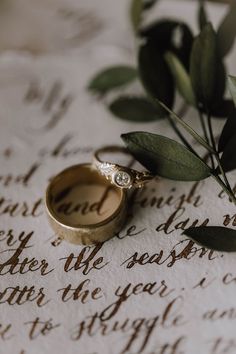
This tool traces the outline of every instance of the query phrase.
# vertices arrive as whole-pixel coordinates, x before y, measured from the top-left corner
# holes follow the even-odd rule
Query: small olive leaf
[[[176,55],[170,52],[165,53],[165,58],[169,66],[176,83],[177,88],[179,92],[186,101],[188,103],[191,105],[195,106],[196,105],[196,101],[191,82],[190,77],[188,73],[183,65]]]
[[[229,89],[235,105],[236,107],[236,77],[232,76],[228,76],[228,81]]]
[[[103,94],[115,88],[122,86],[131,82],[135,79],[137,78],[137,70],[129,66],[125,65],[119,65],[121,66],[116,66],[107,68],[100,72],[93,78],[89,84],[88,89],[94,92],[98,93]]]
[[[166,20],[162,20],[149,25],[140,32],[141,37],[145,38],[145,40],[153,45],[158,52],[162,55],[167,51],[173,52],[181,61],[188,70],[189,68],[190,55],[193,41],[193,35],[189,27],[185,23],[177,21]]]
[[[131,1],[130,12],[130,17],[133,29],[135,33],[137,33],[140,25],[141,25],[142,18],[143,4],[143,0],[133,0]]]
[[[142,132],[131,132],[133,133],[128,133],[121,136],[131,154],[144,166],[153,173],[165,178],[182,181],[196,181],[204,179],[210,176],[211,171],[208,166],[195,155],[189,151],[186,147],[175,141],[166,137],[150,133]]]
[[[167,64],[163,56],[159,52],[156,45],[152,42],[148,42],[141,46],[139,50],[138,61],[140,77],[142,83],[144,87],[147,92],[151,97],[156,98],[166,103],[170,107],[172,107],[174,102],[174,84],[173,79]]]
[[[233,0],[226,16],[223,20],[218,29],[217,34],[217,41],[219,50],[222,57],[225,57],[230,51],[234,43],[234,42],[236,35],[236,25],[235,27],[236,19],[236,4],[235,0]]]
[[[217,251],[228,252],[236,252],[236,230],[223,227],[213,226],[201,226],[199,227],[192,227],[184,231],[183,234],[187,235],[190,238],[195,242],[207,248],[212,249]]]
[[[234,108],[230,114],[223,128],[219,141],[218,148],[219,152],[221,152],[224,150],[228,143],[235,134],[236,136],[236,109]]]
[[[205,1],[203,0],[199,0],[198,18],[199,29],[202,30],[207,23],[208,22],[208,18],[205,7]]]
[[[146,98],[142,97],[128,96],[122,96],[113,101],[109,106],[110,111],[117,117],[127,121],[140,122],[146,122],[155,121],[166,117],[166,112],[162,108],[158,106],[150,100]]]
[[[212,25],[208,23],[201,32],[199,36],[197,36],[194,42],[191,54],[190,75],[194,91],[198,100],[203,106],[209,110],[213,107],[218,100],[222,100],[225,89],[225,76],[224,67],[222,62],[219,57],[216,42],[216,35]]]
[[[223,153],[221,159],[221,164],[225,172],[228,172],[233,170],[236,169],[236,134],[234,134],[230,139],[226,145],[223,151]]]

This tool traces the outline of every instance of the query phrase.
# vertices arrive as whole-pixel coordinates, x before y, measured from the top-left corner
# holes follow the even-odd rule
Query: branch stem
[[[178,128],[174,121],[167,115],[168,120],[171,126],[184,145],[193,153],[197,156],[198,156],[197,152],[195,151],[184,136]],[[188,109],[188,105],[184,102],[182,106],[180,108],[177,114],[182,116],[186,113]]]
[[[170,109],[162,102],[158,101],[159,103],[169,114],[170,119],[171,119],[178,123],[197,141],[198,141],[199,144],[205,147],[205,149],[214,154],[215,152],[213,148],[196,132],[183,120],[175,113]]]
[[[202,112],[198,109],[198,112],[200,120],[201,126],[202,126],[203,134],[207,143],[208,143],[209,146],[210,144],[210,139],[209,139],[207,130],[206,126]],[[213,171],[215,168],[214,158],[212,154],[211,153],[209,154],[210,158]]]
[[[218,165],[219,168],[223,178],[226,186],[230,192],[230,193],[234,195],[234,194],[231,187],[225,172],[224,171],[222,166],[221,163],[219,155],[217,151],[216,145],[214,137],[212,125],[211,117],[208,113],[207,117],[208,127],[210,135],[211,142],[212,146],[215,151],[215,154],[214,154],[217,161]]]
[[[222,180],[221,180],[219,176],[218,176],[213,173],[211,175],[221,187],[224,191],[229,197],[232,202],[236,205],[236,198],[233,192],[230,187],[230,191],[228,188]]]
[[[218,153],[214,137],[211,119],[211,117],[208,113],[207,116],[208,128],[210,137],[209,139],[206,127],[203,117],[199,111],[200,120],[202,125],[204,135],[204,139],[196,132],[184,121],[180,118],[178,114],[175,113],[166,106],[162,101],[158,103],[169,113],[168,118],[171,125],[176,133],[188,148],[197,156],[203,161],[197,153],[190,145],[182,134],[178,128],[175,123],[179,123],[189,134],[193,136],[198,143],[207,149],[210,154],[212,161],[213,168],[211,174],[211,175],[217,182],[228,196],[232,202],[236,205],[236,197],[230,185],[226,175],[221,164],[219,153]],[[223,181],[220,177],[216,172],[214,166],[214,156],[216,160],[219,168],[222,175]]]

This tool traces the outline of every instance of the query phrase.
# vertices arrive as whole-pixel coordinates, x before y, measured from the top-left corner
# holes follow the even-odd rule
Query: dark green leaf
[[[236,135],[236,109],[234,108],[228,118],[225,124],[220,137],[218,147],[219,151],[222,152],[225,148],[233,136]]]
[[[134,80],[137,76],[137,70],[129,66],[123,65],[119,66],[110,67],[98,73],[91,81],[88,87],[89,90],[99,93],[103,94],[113,89],[124,85],[129,83]]]
[[[236,114],[235,116],[236,110],[234,109],[233,109],[223,129],[222,134],[220,138],[219,145],[219,150],[222,151],[223,149],[223,154],[221,158],[221,161],[223,169],[227,172],[236,169],[236,153],[235,155],[236,147]],[[232,76],[229,76],[228,78],[229,88],[236,107],[236,78]]]
[[[212,107],[211,112],[212,117],[215,118],[224,118],[224,119],[228,117],[231,113],[234,108],[234,104],[232,100],[226,99],[221,100],[223,101],[216,102],[216,105]],[[205,113],[207,113],[206,111]]]
[[[200,227],[193,227],[188,229],[184,231],[184,234],[191,238],[195,242],[207,248],[219,251],[230,252],[236,252],[236,230],[223,227],[212,226],[202,226]]]
[[[205,1],[203,0],[199,0],[199,4],[198,17],[198,21],[200,30],[202,30],[207,23],[208,22],[208,18],[205,8]]]
[[[233,170],[236,169],[236,134],[234,134],[228,142],[225,147],[221,158],[221,164],[225,172],[228,172]]]
[[[179,92],[185,100],[185,101],[191,105],[196,105],[196,101],[191,82],[190,77],[188,73],[183,65],[176,55],[170,52],[167,52],[165,55],[166,60],[169,66],[176,83],[177,88]]]
[[[164,118],[166,115],[165,111],[160,108],[148,99],[141,97],[135,97],[123,96],[113,101],[110,105],[109,108],[112,113],[119,118],[130,121],[139,122],[148,122],[153,121]]]
[[[148,169],[159,176],[175,180],[188,181],[195,181],[204,179],[209,176],[211,171],[208,166],[192,153],[184,146],[173,140],[166,137],[154,134],[142,132],[132,132],[134,133],[123,134],[122,137],[128,149],[135,158]]]
[[[169,107],[173,107],[174,97],[174,85],[172,77],[169,69],[165,61],[163,56],[159,53],[156,46],[151,42],[147,42],[146,44],[140,47],[138,61],[139,59],[139,67],[140,77],[144,87],[151,96],[160,100],[166,103]]]
[[[131,3],[130,12],[130,16],[133,29],[136,34],[138,30],[140,25],[141,25],[142,18],[143,4],[143,0],[132,0]]]
[[[194,91],[199,102],[205,109],[211,111],[218,101],[222,101],[225,89],[225,73],[223,64],[219,56],[216,41],[216,35],[212,26],[209,22],[203,29],[200,34],[195,40],[193,46],[191,55],[190,74]]]
[[[234,43],[235,38],[236,34],[236,4],[235,0],[233,0],[228,12],[226,16],[223,20],[219,27],[217,34],[217,41],[219,50],[222,57],[225,57],[230,51]]]
[[[170,51],[174,53],[181,61],[188,70],[189,68],[189,64],[190,56],[193,40],[193,36],[191,31],[185,23],[176,21],[164,20],[150,25],[141,31],[140,34],[146,41],[152,45],[159,54],[163,55],[166,51]]]
[[[230,76],[228,77],[229,89],[234,102],[234,103],[236,107],[236,77],[232,76]]]

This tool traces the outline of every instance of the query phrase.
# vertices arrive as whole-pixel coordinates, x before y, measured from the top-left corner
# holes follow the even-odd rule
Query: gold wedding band
[[[99,172],[90,164],[80,164],[65,169],[51,180],[46,191],[45,203],[49,221],[53,229],[59,237],[72,243],[85,245],[103,242],[107,240],[120,230],[124,223],[127,209],[127,198],[126,193],[123,189],[111,184],[99,174]]]
[[[139,172],[139,171],[123,166],[105,161],[102,160],[101,155],[104,153],[119,153],[130,154],[126,148],[118,146],[106,146],[95,151],[93,159],[93,163],[101,175],[105,176],[112,184],[122,189],[139,188],[143,187],[146,183],[153,179],[154,177],[150,172],[146,171]]]

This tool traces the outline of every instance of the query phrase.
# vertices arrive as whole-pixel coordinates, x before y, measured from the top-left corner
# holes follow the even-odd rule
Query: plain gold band
[[[55,212],[53,205],[55,198],[59,193],[76,184],[83,183],[89,184],[95,182],[100,185],[110,186],[109,182],[101,176],[97,170],[93,168],[91,164],[81,164],[79,165],[71,166],[60,173],[51,180],[46,191],[45,202],[46,209],[50,224],[57,235],[61,238],[72,243],[85,245],[103,242],[114,236],[114,234],[120,230],[124,224],[127,212],[127,196],[125,191],[117,187],[113,186],[114,190],[120,195],[119,202],[114,213],[102,221],[98,223],[86,225],[70,225],[61,221],[59,216]]]

